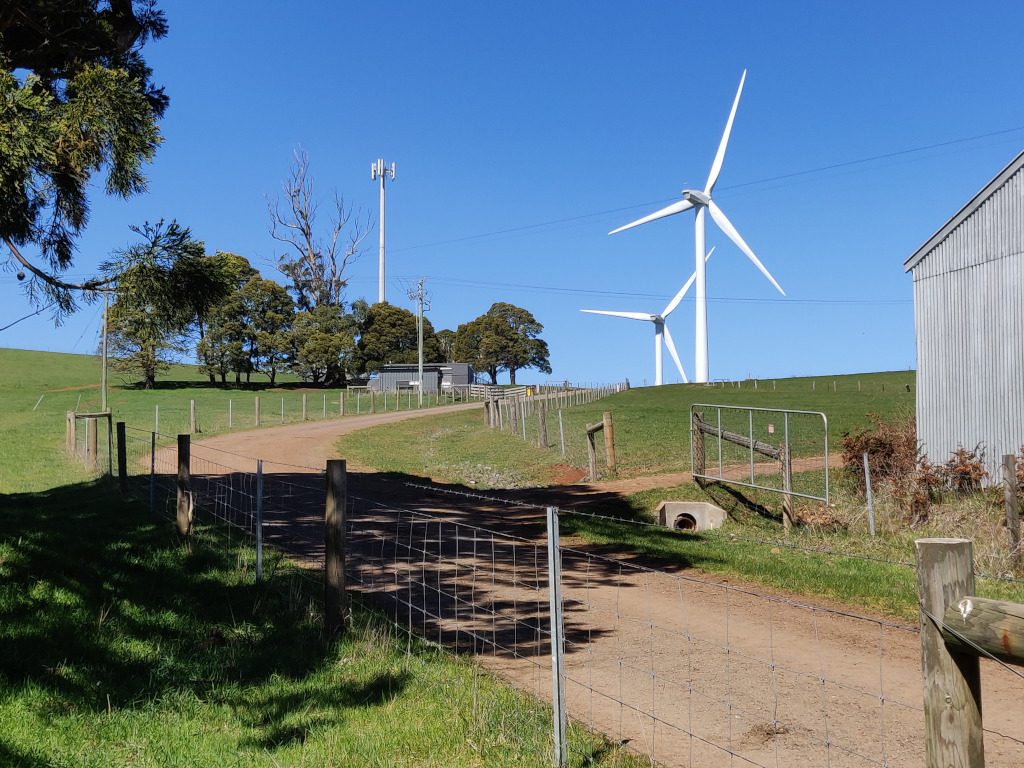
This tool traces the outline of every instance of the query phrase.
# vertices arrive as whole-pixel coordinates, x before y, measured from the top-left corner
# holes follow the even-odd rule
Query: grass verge
[[[396,631],[367,608],[355,606],[352,631],[337,642],[324,637],[318,585],[308,574],[282,561],[271,563],[273,576],[263,588],[252,585],[252,550],[219,527],[201,527],[192,545],[179,543],[169,522],[153,519],[96,483],[81,483],[43,493],[4,496],[0,540],[0,764],[22,766],[301,766],[533,766],[545,763],[550,738],[548,707],[502,684],[472,664]],[[637,765],[601,739],[575,727],[570,734],[575,765]]]

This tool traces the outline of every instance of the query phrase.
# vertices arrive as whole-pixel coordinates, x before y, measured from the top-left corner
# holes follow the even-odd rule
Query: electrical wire
[[[0,328],[0,332],[4,331],[23,321],[40,314],[54,306],[56,302],[52,302],[49,304],[40,308],[35,311],[16,320]]]

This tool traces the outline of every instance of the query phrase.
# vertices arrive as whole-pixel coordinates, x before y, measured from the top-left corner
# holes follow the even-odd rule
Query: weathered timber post
[[[537,409],[539,428],[539,444],[541,448],[548,448],[547,414],[546,403],[542,400],[538,405],[538,411]]]
[[[971,540],[936,538],[916,540],[917,570],[920,605],[920,627],[926,737],[926,765],[930,768],[946,768],[951,765],[966,768],[984,768],[984,757],[979,660],[977,656],[950,651],[943,638],[941,625],[948,606],[955,606],[966,596],[975,592]]]
[[[616,461],[614,439],[614,429],[611,412],[603,412],[603,426],[606,457],[606,463],[609,473],[614,473],[616,470]]]
[[[967,596],[957,604],[948,606],[943,619],[943,638],[949,650],[975,655],[981,653],[991,656],[1008,664],[1024,666],[1024,604]]]
[[[197,428],[196,409],[195,400],[191,398],[190,403],[190,434],[197,434]]]
[[[369,390],[370,400],[370,414],[376,413],[375,391],[372,389]]]
[[[327,415],[327,397],[326,392],[323,395],[322,418],[326,419]]]
[[[792,488],[792,460],[790,447],[787,445],[782,445],[780,451],[781,466],[783,487],[783,497],[782,512],[784,530],[788,531],[792,528],[793,522],[793,504],[791,492]]]
[[[255,426],[259,427],[261,422],[260,403],[260,396],[255,396],[254,408],[255,412]]]
[[[1016,456],[1012,454],[1003,455],[1002,467],[1004,490],[1004,496],[1007,532],[1011,557],[1014,567],[1019,569],[1024,559],[1021,549],[1020,506],[1018,494],[1019,490],[1016,473]]]
[[[96,469],[98,465],[98,419],[95,417],[88,417],[86,421],[87,453],[87,463],[90,468]]]
[[[340,390],[339,395],[339,416],[345,416],[345,390]]]
[[[126,454],[126,423],[119,420],[116,425],[117,457],[117,465],[119,486],[121,494],[127,494],[128,490],[127,465]]]
[[[328,634],[333,636],[344,632],[347,618],[347,597],[345,587],[345,525],[347,498],[347,480],[345,459],[328,460],[326,471],[325,532],[325,623]]]
[[[76,420],[74,411],[66,411],[66,451],[70,454],[74,454],[76,449]]]
[[[483,403],[484,407],[483,409],[485,425],[490,428],[493,427],[492,400],[488,399]]]
[[[597,480],[597,466],[596,443],[595,434],[604,428],[603,422],[599,422],[585,427],[588,455],[588,466],[589,480],[592,482]]]
[[[513,400],[513,407],[509,407],[509,420],[512,434],[518,434],[518,408]]]
[[[232,401],[230,398],[228,401],[228,429],[231,429],[233,425],[233,416]]]
[[[150,468],[149,481],[149,509],[150,513],[155,512],[156,471],[156,440],[157,434],[154,430],[151,434]]]
[[[706,483],[705,479],[702,476],[706,473],[705,456],[705,448],[703,434],[701,413],[694,411],[692,414],[691,435],[692,453],[692,462],[691,473],[695,481],[699,487],[704,488]]]
[[[302,395],[301,420],[304,423],[307,419],[307,393],[303,392]]]
[[[190,533],[192,520],[192,501],[190,463],[190,434],[178,434],[177,439],[177,455],[178,459],[177,476],[177,499],[176,522],[178,533],[183,537],[188,537]]]

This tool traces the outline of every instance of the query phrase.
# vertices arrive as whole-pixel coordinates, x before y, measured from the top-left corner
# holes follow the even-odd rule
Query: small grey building
[[[917,364],[917,393],[916,410],[918,437],[931,461],[943,462],[960,446],[971,449],[980,444],[984,447],[986,467],[993,482],[998,480],[1001,455],[1018,452],[1024,441],[1024,155],[1023,151],[918,249],[903,265],[913,277]]]
[[[423,392],[448,391],[453,387],[466,386],[475,382],[475,374],[471,365],[464,363],[450,363],[440,364],[432,363],[423,365]],[[372,379],[370,385],[375,391],[393,391],[397,389],[416,388],[419,374],[418,364],[390,364],[382,366],[378,372],[376,378]]]

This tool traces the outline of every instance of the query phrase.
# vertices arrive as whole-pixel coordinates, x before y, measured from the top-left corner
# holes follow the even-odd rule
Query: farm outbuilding
[[[450,363],[440,364],[432,363],[423,365],[423,392],[447,391],[453,387],[465,386],[474,383],[475,374],[471,365],[464,363]],[[381,367],[370,385],[375,391],[393,391],[397,389],[416,388],[419,375],[418,364],[388,364]]]
[[[943,462],[959,447],[971,449],[980,444],[985,449],[985,462],[991,481],[998,481],[1001,455],[1018,452],[1024,440],[1024,155],[1023,151],[917,250],[903,265],[913,278],[917,361],[917,429],[924,451],[932,461]]]

